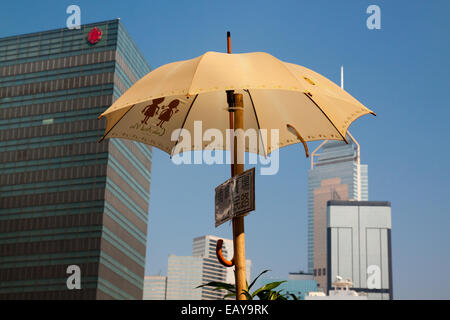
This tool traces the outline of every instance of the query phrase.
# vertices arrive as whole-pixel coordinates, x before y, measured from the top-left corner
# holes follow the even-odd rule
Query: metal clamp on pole
[[[229,105],[228,111],[233,112],[234,112],[235,102],[234,94],[234,90],[226,90],[227,99],[228,107]]]

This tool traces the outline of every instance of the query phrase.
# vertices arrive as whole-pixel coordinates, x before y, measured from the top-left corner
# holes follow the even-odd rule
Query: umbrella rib
[[[329,117],[328,116],[317,103],[313,100],[311,96],[305,92],[303,92],[314,104],[323,114],[328,120],[339,134],[348,145],[348,141],[347,140],[336,127]],[[291,75],[300,83],[300,82],[296,75],[288,68],[284,62],[280,61],[280,62]]]
[[[204,56],[209,52],[207,52],[201,56],[193,74],[191,82],[188,88],[187,94],[189,95],[196,75],[200,65],[203,60]]]
[[[111,128],[106,134],[105,132],[105,135],[101,138],[99,139],[98,143],[102,142],[105,138],[114,128],[125,116],[136,104],[135,104],[131,106],[121,117]]]
[[[310,99],[313,103],[323,114],[332,125],[339,134],[343,139],[346,143],[347,145],[348,143],[347,139],[341,134],[341,133],[337,128],[335,125],[328,116],[322,109],[312,98],[310,95],[304,92],[305,96]]]
[[[173,154],[173,150],[174,150],[176,146],[179,142],[181,136],[181,132],[184,127],[185,124],[187,120],[187,118],[198,96],[198,94],[196,94],[186,114],[186,116],[184,120],[183,121],[182,126],[181,126],[179,135],[175,144],[173,148],[171,153],[170,158],[172,158]]]
[[[252,97],[248,89],[244,89],[244,90],[249,96],[253,109],[257,124],[260,137],[262,144],[264,155],[266,159],[267,156],[263,139],[262,138],[261,130],[259,121],[254,104]]]
[[[308,158],[309,156],[309,151],[306,142],[298,131],[293,125],[289,124],[287,124],[288,129],[289,128],[292,128],[295,132],[298,138],[299,138],[303,145],[305,150],[306,157]]]

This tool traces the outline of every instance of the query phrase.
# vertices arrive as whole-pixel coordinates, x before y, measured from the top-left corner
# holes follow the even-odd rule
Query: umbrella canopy
[[[281,61],[269,54],[261,52],[234,54],[208,52],[194,59],[176,62],[159,67],[138,81],[101,115],[107,118],[106,132],[104,138],[126,138],[152,145],[172,155],[180,151],[174,148],[180,140],[172,138],[172,131],[181,128],[194,132],[194,121],[202,120],[202,130],[219,129],[225,138],[229,123],[226,90],[232,90],[236,93],[243,93],[245,110],[244,117],[244,130],[279,129],[279,143],[274,144],[270,141],[270,135],[259,135],[260,142],[255,146],[250,146],[246,142],[245,151],[266,155],[278,148],[300,142],[306,147],[306,141],[323,140],[345,140],[347,131],[352,122],[361,116],[370,113],[375,114],[334,83],[314,71],[301,66]],[[184,151],[205,149],[208,143],[201,143],[184,146]],[[215,141],[214,149],[226,150],[228,146],[225,142]]]

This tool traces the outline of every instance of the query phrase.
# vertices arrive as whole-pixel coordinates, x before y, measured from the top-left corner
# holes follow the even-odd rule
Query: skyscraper
[[[206,287],[195,289],[199,285],[214,281],[226,282],[231,284],[235,283],[233,268],[224,268],[218,261],[215,250],[217,241],[221,238],[210,235],[194,238],[193,243],[193,256],[179,256],[169,255],[168,272],[167,299],[174,299],[185,300],[189,299],[196,300],[215,300],[224,298],[224,292],[214,290],[214,288]],[[233,255],[233,241],[228,239],[224,239],[222,252],[225,258],[232,259]],[[251,260],[246,260],[246,265],[247,279],[250,279]]]
[[[167,288],[167,276],[145,276],[144,281],[143,300],[166,300]]]
[[[327,206],[328,213],[327,238],[327,290],[331,289],[332,280],[339,276],[345,279],[350,279],[353,283],[353,290],[367,294],[369,299],[393,299],[391,238],[391,206],[389,202],[381,201],[353,201],[329,200]]]
[[[97,143],[105,131],[105,119],[97,120],[98,115],[114,102],[126,89],[151,69],[118,19],[81,26],[78,30],[60,29],[4,38],[0,39],[0,299],[28,298],[51,299],[141,299],[144,273],[152,148],[132,141],[113,139]],[[70,275],[66,272],[69,265],[79,266],[81,289],[69,290],[66,282]]]
[[[308,272],[313,273],[319,285],[319,287],[325,289],[327,277],[327,250],[326,245],[327,211],[327,200],[368,200],[368,166],[360,164],[360,154],[359,145],[349,132],[347,138],[349,145],[342,141],[325,141],[311,154],[311,168],[308,174]]]

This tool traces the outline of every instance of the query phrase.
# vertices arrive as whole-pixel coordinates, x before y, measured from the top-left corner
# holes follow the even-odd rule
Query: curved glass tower
[[[320,287],[323,288],[326,283],[327,250],[326,245],[327,219],[327,201],[332,200],[368,200],[368,169],[367,165],[361,165],[359,157],[359,146],[356,140],[349,133],[347,137],[349,145],[342,141],[325,141],[311,154],[311,168],[308,175],[308,272],[313,273]]]

